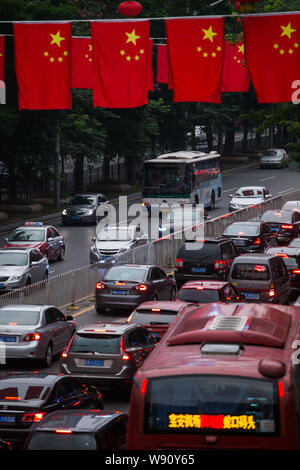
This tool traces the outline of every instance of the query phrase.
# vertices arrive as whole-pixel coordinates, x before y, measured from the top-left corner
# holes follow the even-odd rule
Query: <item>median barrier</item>
[[[61,308],[72,308],[79,302],[95,295],[95,288],[97,281],[102,280],[106,271],[113,265],[128,264],[155,264],[164,267],[171,267],[175,265],[176,255],[183,242],[180,231],[123,253],[113,259],[113,262],[99,263],[82,267],[51,277],[47,280],[4,294],[0,296],[0,307],[10,304],[43,304],[54,305]],[[251,206],[204,222],[204,236],[220,237],[227,226],[236,221],[243,221],[258,218],[267,210],[280,209],[286,200],[300,200],[300,189],[269,199],[261,204]]]

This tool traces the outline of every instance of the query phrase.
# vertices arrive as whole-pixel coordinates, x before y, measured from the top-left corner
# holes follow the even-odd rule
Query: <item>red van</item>
[[[299,309],[291,306],[249,303],[224,304],[214,303],[192,308],[176,318],[160,342],[136,373],[131,394],[129,415],[128,450],[207,449],[214,450],[261,449],[265,450],[300,449],[299,433],[300,411],[300,355],[295,347],[300,346],[299,335],[300,320]]]

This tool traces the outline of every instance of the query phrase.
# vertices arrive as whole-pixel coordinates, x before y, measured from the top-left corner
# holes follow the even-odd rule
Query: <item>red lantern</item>
[[[258,1],[263,1],[261,0],[231,0],[236,2],[236,8],[242,12],[253,11],[255,7],[255,3]]]
[[[118,8],[119,13],[126,16],[134,16],[139,14],[142,10],[142,6],[139,2],[135,1],[125,1],[120,4]]]

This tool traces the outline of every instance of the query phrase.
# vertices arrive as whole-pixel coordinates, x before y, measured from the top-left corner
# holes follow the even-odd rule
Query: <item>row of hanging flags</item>
[[[72,22],[14,22],[15,63],[20,109],[72,109],[72,88],[89,88],[93,90],[93,103],[95,107],[114,108],[133,108],[148,104],[148,91],[154,89],[152,61],[153,42],[150,38],[150,19],[91,21],[91,37],[72,37]],[[166,83],[173,92],[173,102],[200,102],[221,103],[221,92],[248,91],[251,80],[259,103],[273,103],[288,102],[292,100],[292,82],[300,78],[300,12],[289,14],[251,15],[243,17],[244,44],[229,45],[224,39],[224,17],[178,18],[165,20],[167,45],[157,45],[157,82]],[[4,81],[4,45],[3,40],[0,44],[0,81]]]

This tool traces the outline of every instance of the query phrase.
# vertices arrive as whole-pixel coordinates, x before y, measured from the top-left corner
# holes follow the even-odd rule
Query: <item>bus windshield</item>
[[[144,166],[143,183],[143,196],[148,197],[159,196],[159,195],[172,197],[176,196],[189,197],[190,187],[188,169],[187,165],[184,164],[180,165],[149,164]]]

